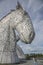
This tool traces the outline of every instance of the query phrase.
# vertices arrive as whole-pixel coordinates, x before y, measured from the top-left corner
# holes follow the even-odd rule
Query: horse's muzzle
[[[32,42],[35,36],[35,32],[31,32],[29,36],[29,40],[30,38],[29,43],[30,44]]]

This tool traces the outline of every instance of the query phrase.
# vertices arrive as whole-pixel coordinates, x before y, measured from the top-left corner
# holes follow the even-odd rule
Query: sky
[[[43,0],[0,0],[0,19],[4,16],[9,12],[10,12],[11,9],[15,9],[17,4],[17,1],[19,1],[23,8],[27,11],[30,16],[34,27],[35,33],[35,38],[31,44],[27,44],[23,43],[20,41],[19,40],[18,45],[20,45],[20,46],[24,52],[25,53],[32,53],[30,52],[35,53],[33,52],[38,53],[43,53]]]

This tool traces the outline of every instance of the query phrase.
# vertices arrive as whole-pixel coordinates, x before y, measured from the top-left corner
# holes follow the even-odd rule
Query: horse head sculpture
[[[0,63],[16,63],[20,62],[20,58],[19,60],[17,53],[16,52],[17,45],[16,47],[17,43],[17,40],[15,30],[18,32],[19,39],[25,43],[31,43],[35,36],[34,28],[29,15],[28,14],[22,7],[18,2],[17,8],[16,6],[16,10],[13,10],[7,15],[0,20],[0,52],[1,50],[0,55]],[[22,52],[19,46],[20,52],[18,53]]]
[[[17,31],[19,35],[21,41],[25,42],[26,43],[31,43],[35,36],[34,28],[30,17],[27,12],[23,9],[19,2],[18,3],[18,4],[16,8],[16,12],[15,10],[16,15],[15,15],[16,17],[14,21],[15,21],[15,24],[14,24]],[[13,14],[14,16],[14,13],[12,13]]]

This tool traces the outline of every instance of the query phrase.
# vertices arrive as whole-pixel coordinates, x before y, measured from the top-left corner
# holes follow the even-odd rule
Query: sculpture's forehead
[[[11,17],[14,17],[14,19],[18,20],[22,19],[21,20],[24,18],[31,18],[29,17],[27,12],[21,9],[18,10],[16,10],[11,13]]]
[[[15,27],[17,25],[19,25],[17,24],[25,21],[29,21],[26,19],[29,19],[28,14],[24,11],[21,9],[20,10],[16,10],[11,13],[11,18],[13,22],[14,20],[15,25],[14,23]]]
[[[12,16],[15,17],[23,16],[23,12],[20,8],[20,10],[16,10],[11,13]]]

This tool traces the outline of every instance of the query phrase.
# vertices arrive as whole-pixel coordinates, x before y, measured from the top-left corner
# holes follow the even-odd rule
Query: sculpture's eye
[[[27,15],[28,14],[25,10],[24,13],[24,15]]]

